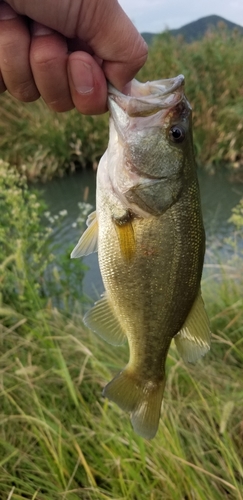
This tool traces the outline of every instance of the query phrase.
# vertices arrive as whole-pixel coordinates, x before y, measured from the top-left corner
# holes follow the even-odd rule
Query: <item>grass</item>
[[[86,329],[82,321],[82,280],[84,269],[79,261],[75,267],[65,260],[47,275],[45,268],[47,262],[54,263],[48,251],[48,235],[41,225],[43,209],[35,195],[29,193],[27,184],[10,165],[0,161],[0,194],[1,216],[0,242],[0,500],[223,500],[243,500],[243,394],[242,375],[243,353],[243,302],[242,261],[235,260],[223,269],[217,269],[202,284],[213,333],[211,352],[195,366],[184,365],[172,345],[167,362],[167,383],[159,431],[155,439],[149,443],[133,433],[128,416],[101,396],[102,388],[128,360],[128,346],[116,348],[110,346]],[[5,95],[0,124],[0,150],[21,170],[26,170],[28,179],[48,178],[80,163],[84,165],[87,158],[95,165],[104,143],[108,128],[102,118],[97,127],[91,116],[86,123],[78,114],[71,113],[59,118],[46,112],[41,103],[35,103],[29,115],[29,107],[15,104]],[[207,73],[204,66],[208,59],[198,58],[202,68],[197,87],[194,64],[192,68],[191,90],[203,105],[197,119],[205,122],[205,129],[196,128],[196,146],[207,152],[204,140],[212,140],[218,111],[225,112],[225,124],[237,135],[228,137],[224,145],[231,144],[232,161],[240,161],[239,139],[241,132],[234,114],[228,115],[221,86],[218,94],[212,92],[212,68]],[[212,62],[218,53],[219,60],[228,46],[231,56],[224,59],[238,65],[238,59],[233,58],[232,42],[216,45],[210,60],[215,68],[215,79],[230,89],[227,102],[231,109],[236,100],[238,90],[234,90],[236,72],[232,70],[228,82],[224,83],[220,70]],[[170,50],[171,41],[165,38],[163,55],[168,71],[176,70]],[[234,213],[234,222],[241,238],[243,223],[241,204]],[[206,97],[209,90],[216,106],[211,110]],[[161,46],[157,47],[158,64],[152,63],[160,72]],[[177,46],[172,49],[189,63],[192,59],[185,59]],[[205,39],[202,51],[210,50],[210,43]],[[195,59],[198,48],[192,45],[190,49]],[[73,126],[83,134],[81,140]],[[17,140],[10,148],[13,136]],[[80,288],[75,286],[77,276]]]
[[[209,30],[201,40],[187,45],[182,37],[174,38],[168,33],[161,34],[155,41],[146,65],[142,69],[140,73],[142,80],[151,79],[158,79],[162,77],[172,77],[180,73],[184,74],[186,83],[185,91],[193,110],[193,119],[194,141],[196,157],[201,166],[213,169],[224,162],[237,169],[242,165],[243,153],[241,136],[243,108],[243,70],[240,57],[243,47],[243,36],[236,31],[231,32],[221,23],[216,30]]]
[[[105,149],[108,139],[108,115],[96,117],[82,115],[75,110],[64,114],[59,114],[49,111],[42,100],[28,104],[18,102],[7,93],[0,96],[1,113],[0,124],[0,143],[1,157],[17,167],[18,171],[26,175],[29,181],[40,180],[45,181],[56,176],[62,176],[66,173],[75,171],[77,167],[82,168],[89,166],[96,168],[97,164]]]
[[[157,437],[149,443],[133,433],[128,416],[101,396],[101,390],[114,373],[124,366],[128,356],[127,347],[113,348],[83,327],[80,307],[77,302],[70,317],[49,306],[25,317],[2,306],[0,376],[1,401],[0,424],[0,499],[70,500],[87,499],[139,500],[174,500],[243,499],[243,402],[242,369],[243,357],[242,294],[232,281],[218,282],[206,283],[204,292],[214,334],[211,353],[195,366],[185,366],[172,346],[167,362],[167,383],[163,411]],[[35,297],[37,307],[39,297]]]

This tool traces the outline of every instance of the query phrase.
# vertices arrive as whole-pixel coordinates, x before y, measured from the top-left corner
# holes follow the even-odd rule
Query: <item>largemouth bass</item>
[[[87,223],[88,227],[72,253],[71,257],[79,257],[98,250],[99,264],[106,292],[84,318],[85,324],[110,343],[118,346],[128,338],[130,357],[127,366],[105,387],[103,394],[131,414],[131,419],[135,432],[147,439],[153,438],[157,432],[165,383],[165,364],[168,351],[173,338],[183,359],[193,363],[210,349],[210,327],[201,294],[200,285],[205,249],[205,237],[200,205],[200,198],[194,158],[191,117],[191,109],[184,93],[184,77],[180,75],[175,78],[150,82],[143,84],[134,79],[124,95],[109,84],[108,101],[110,113],[110,135],[108,147],[98,166],[96,211],[89,216]]]

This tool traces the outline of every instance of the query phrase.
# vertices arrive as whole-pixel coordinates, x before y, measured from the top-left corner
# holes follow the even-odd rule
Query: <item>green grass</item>
[[[108,140],[108,114],[97,117],[82,115],[74,110],[64,114],[58,114],[50,111],[41,100],[28,104],[18,102],[7,93],[0,96],[1,115],[0,120],[0,143],[1,157],[17,167],[18,171],[25,174],[31,182],[39,179],[45,181],[56,176],[62,176],[66,173],[75,171],[76,167],[83,168],[87,166],[95,168],[106,147]]]
[[[193,127],[196,158],[201,166],[213,169],[224,162],[237,169],[243,165],[243,152],[241,136],[243,124],[242,120],[243,112],[243,67],[241,63],[241,56],[243,48],[243,36],[235,30],[231,32],[222,24],[218,29],[209,31],[200,41],[196,41],[190,44],[185,43],[183,37],[174,38],[169,33],[165,33],[156,38],[151,50],[150,55],[146,64],[140,73],[142,80],[151,79],[159,79],[163,77],[172,77],[180,73],[184,74],[186,83],[185,91],[193,110]]]
[[[172,346],[167,361],[167,382],[162,415],[158,435],[150,443],[135,435],[130,425],[129,416],[100,396],[102,388],[118,370],[124,366],[128,357],[127,347],[113,348],[84,328],[78,303],[69,317],[50,307],[25,316],[1,308],[0,406],[0,498],[50,500],[61,499],[72,500],[85,499],[140,500],[222,500],[243,499],[243,401],[242,368],[243,359],[242,290],[231,281],[219,283],[205,283],[204,294],[211,319],[213,338],[211,353],[195,366],[185,366]]]
[[[159,431],[155,439],[149,442],[134,434],[127,414],[101,396],[102,389],[115,373],[124,366],[128,358],[127,346],[116,348],[110,346],[86,329],[82,321],[82,309],[85,298],[82,293],[83,265],[78,261],[71,265],[66,256],[58,262],[50,255],[48,234],[40,222],[44,209],[37,197],[29,192],[27,184],[9,164],[0,161],[0,204],[1,208],[0,251],[0,500],[199,500],[243,500],[243,391],[242,376],[243,354],[243,303],[242,260],[236,259],[223,268],[210,271],[211,278],[204,279],[203,290],[213,332],[212,348],[209,354],[195,366],[185,366],[172,346],[167,361],[167,382]],[[5,129],[0,127],[0,144],[2,153],[8,155],[19,169],[26,169],[29,178],[47,178],[68,168],[79,159],[89,158],[94,163],[99,152],[102,148],[103,134],[107,134],[107,126],[95,128],[92,117],[82,129],[83,118],[73,112],[64,116],[65,122],[45,113],[41,103],[36,103],[32,116],[24,105],[17,106],[7,97],[7,104],[2,111]],[[233,217],[238,234],[242,241],[242,207],[240,204]],[[203,138],[209,137],[210,112],[204,115],[207,109],[206,103],[199,116],[207,117]],[[83,134],[82,151],[72,126],[72,119]],[[225,112],[225,123],[235,131],[234,120],[229,121],[225,106],[220,108]],[[169,73],[170,53],[169,49],[163,53]],[[46,263],[56,264],[55,270],[46,273]],[[211,89],[209,72],[205,89]],[[216,96],[222,106],[224,94]],[[239,127],[235,144],[242,137]],[[229,99],[235,99],[232,86]],[[233,246],[236,254],[240,255],[239,247]],[[216,46],[214,56],[222,50]],[[202,95],[196,86],[195,95]],[[57,304],[61,304],[62,312],[57,309]]]

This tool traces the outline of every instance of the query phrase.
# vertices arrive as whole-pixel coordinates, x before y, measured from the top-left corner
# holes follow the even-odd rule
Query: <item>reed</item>
[[[28,104],[22,103],[17,101],[7,94],[0,96],[1,113],[0,120],[0,145],[1,157],[13,165],[31,181],[40,180],[44,182],[56,176],[62,176],[66,173],[75,171],[76,168],[97,167],[97,163],[104,151],[108,138],[108,120],[106,115],[95,117],[82,115],[74,110],[64,114],[59,114],[49,111],[42,100]]]
[[[185,74],[186,84],[186,93],[193,110],[194,141],[196,157],[200,165],[210,168],[221,165],[219,163],[225,162],[236,168],[242,166],[243,160],[243,149],[241,137],[243,124],[243,69],[242,65],[243,37],[238,31],[229,32],[223,24],[215,30],[208,31],[204,38],[188,45],[181,37],[174,38],[168,33],[161,34],[155,41],[151,49],[150,56],[146,65],[141,71],[141,78],[147,80],[152,73],[153,79],[158,79],[162,76],[172,77],[180,73]]]

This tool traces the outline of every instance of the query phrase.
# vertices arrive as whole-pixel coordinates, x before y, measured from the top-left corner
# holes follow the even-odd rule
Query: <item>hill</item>
[[[204,17],[192,22],[185,25],[180,28],[176,29],[168,30],[174,37],[180,35],[184,37],[185,41],[190,42],[201,38],[205,35],[206,31],[212,27],[217,27],[219,23],[224,23],[227,27],[227,28],[231,30],[236,29],[243,33],[243,27],[216,15],[212,15],[210,16]],[[157,34],[150,33],[145,31],[142,35],[146,42],[149,44],[152,42],[153,38],[157,36]]]

